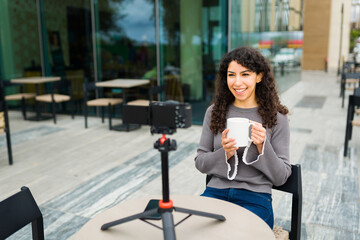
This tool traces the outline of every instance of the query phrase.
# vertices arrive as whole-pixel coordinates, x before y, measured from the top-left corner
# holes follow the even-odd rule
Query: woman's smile
[[[241,88],[243,89],[235,89],[236,92],[240,94],[241,94],[245,93],[243,92],[246,91],[246,88]]]

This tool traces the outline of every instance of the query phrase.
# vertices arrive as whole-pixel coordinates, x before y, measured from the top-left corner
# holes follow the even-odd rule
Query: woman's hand
[[[222,139],[221,144],[226,153],[227,159],[227,160],[234,156],[238,147],[235,146],[236,143],[234,138],[227,138],[227,134],[229,130],[230,129],[225,129],[222,133]]]
[[[250,120],[250,124],[251,123],[255,124],[251,126],[251,138],[253,142],[256,146],[260,155],[262,152],[263,144],[265,140],[266,136],[266,129],[261,125],[263,124],[253,121]]]

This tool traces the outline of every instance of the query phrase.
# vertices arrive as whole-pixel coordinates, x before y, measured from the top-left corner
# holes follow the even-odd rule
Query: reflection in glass
[[[240,0],[238,1],[232,1],[231,14],[231,49],[242,46],[250,46],[257,49],[269,60],[271,64],[278,83],[279,90],[284,91],[297,82],[300,78],[303,33],[302,24],[303,0]]]
[[[33,76],[41,76],[41,63],[39,39],[36,0],[30,0],[17,1],[7,0],[2,0],[0,3],[0,40],[1,44],[0,49],[0,59],[2,70],[2,78],[6,80],[22,77]]]
[[[98,10],[99,20],[99,28],[97,34],[100,45],[100,50],[101,80],[105,80],[117,78],[156,78],[156,39],[154,5],[154,0],[136,0],[132,1],[114,0],[104,0],[99,2]]]
[[[90,0],[68,0],[62,1],[48,0],[44,0],[45,19],[44,19],[47,38],[43,40],[47,42],[48,49],[44,53],[48,55],[49,63],[44,63],[50,66],[52,75],[62,77],[63,80],[70,81],[72,89],[73,99],[79,112],[82,108],[83,93],[82,86],[85,78],[90,81],[94,80],[91,37],[92,33],[91,28],[91,13]]]
[[[167,96],[172,99],[189,102],[192,104],[193,114],[193,123],[201,123],[206,108],[208,107],[213,96],[215,85],[215,74],[217,70],[219,61],[227,48],[227,1],[222,1],[218,0],[214,1],[170,0],[162,0],[160,3],[160,20],[161,68],[162,78],[167,86]]]
[[[41,76],[42,69],[41,66],[41,62],[39,38],[36,1],[32,0],[15,1],[9,0],[0,0],[0,57],[0,78],[4,81],[8,81],[14,78],[37,76]],[[14,86],[5,88],[5,95],[19,93],[19,86]],[[34,92],[36,88],[32,85],[25,85],[23,91],[26,92]],[[9,101],[8,103],[9,107],[20,107],[20,101]],[[34,102],[30,100],[28,104]]]

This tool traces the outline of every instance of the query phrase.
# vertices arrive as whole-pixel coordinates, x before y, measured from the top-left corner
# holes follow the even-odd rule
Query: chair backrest
[[[25,226],[30,223],[32,223],[32,235],[34,240],[44,240],[43,218],[41,212],[30,191],[28,187],[22,187],[21,191],[0,202],[0,239],[5,239]]]
[[[70,81],[65,78],[61,78],[61,80],[59,81],[51,82],[47,84],[50,84],[51,92],[52,93],[58,93],[65,94],[71,96],[72,96],[72,85],[71,81]]]
[[[349,98],[349,108],[352,108],[352,111],[354,107],[360,107],[360,95],[350,95]]]
[[[353,68],[354,62],[344,62],[342,67],[342,71],[343,73],[348,72],[352,72],[353,70]]]
[[[104,88],[97,88],[96,86],[96,82],[89,82],[85,80],[83,84],[84,100],[85,101],[93,99],[97,97],[102,97],[102,89]]]
[[[289,236],[291,240],[300,240],[301,232],[301,227],[302,205],[302,188],[301,167],[300,163],[292,166],[292,173],[286,182],[286,183],[280,186],[273,186],[273,189],[286,192],[292,194],[292,201],[291,222],[291,227]]]
[[[353,95],[358,96],[360,96],[360,87],[358,87],[354,89],[354,91]]]
[[[5,128],[5,115],[4,113],[5,109],[5,105],[4,92],[3,86],[1,80],[0,82],[0,133],[2,133],[4,128]]]
[[[23,93],[24,91],[23,84],[17,84],[13,83],[10,81],[4,81],[3,79],[3,86],[4,90],[6,88],[13,88],[18,89],[18,92]]]
[[[301,164],[291,165],[292,169],[292,175],[287,179],[286,183],[280,186],[273,186],[273,189],[286,192],[292,194],[292,200],[291,223],[291,227],[289,236],[291,240],[300,240],[301,232],[301,227],[302,205],[302,188],[301,167]],[[206,185],[209,182],[212,176],[207,174],[206,179]]]
[[[4,84],[0,79],[0,133],[5,131],[5,130],[7,127],[7,123],[6,121],[8,120],[7,111],[7,104],[5,100],[5,93]]]
[[[3,83],[0,79],[0,112],[2,112],[4,107],[4,105],[3,101],[5,101],[4,90]]]
[[[3,82],[0,78],[0,133],[4,132],[6,133],[6,137],[8,152],[9,164],[11,165],[13,164],[12,153],[11,143],[10,128],[9,119],[7,109],[7,104],[5,100],[5,98],[4,87]]]
[[[165,93],[166,89],[166,85],[164,83],[163,85],[157,86],[151,86],[149,96],[149,98],[150,104],[153,100],[154,95]]]
[[[342,75],[342,77],[344,80],[349,79],[360,79],[360,73],[356,72],[358,73],[352,72],[344,72]]]

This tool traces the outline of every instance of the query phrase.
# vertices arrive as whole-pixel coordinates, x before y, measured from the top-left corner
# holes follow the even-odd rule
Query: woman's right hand
[[[235,155],[235,153],[238,148],[238,147],[235,146],[236,143],[234,138],[227,138],[227,134],[229,130],[230,129],[225,129],[222,133],[222,139],[221,144],[226,153],[227,159],[227,160],[231,158],[231,157]]]

